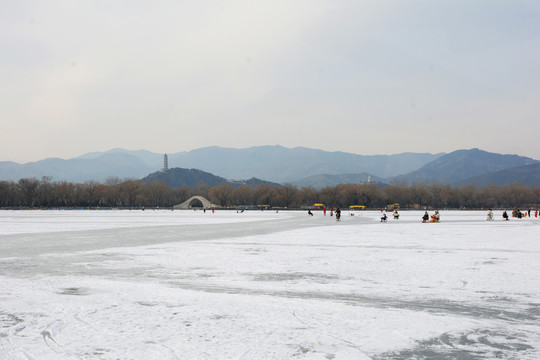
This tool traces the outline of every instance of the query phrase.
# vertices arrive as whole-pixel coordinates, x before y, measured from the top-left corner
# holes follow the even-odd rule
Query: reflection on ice
[[[504,222],[496,211],[494,221],[487,222],[485,212],[442,212],[440,224],[421,224],[422,212],[402,211],[400,219],[380,223],[380,212],[343,213],[341,222],[317,212],[313,218],[302,212],[223,212],[163,211],[132,211],[100,212],[84,211],[0,212],[0,359],[290,359],[451,359],[540,359],[540,244],[537,240],[540,220],[532,218]]]

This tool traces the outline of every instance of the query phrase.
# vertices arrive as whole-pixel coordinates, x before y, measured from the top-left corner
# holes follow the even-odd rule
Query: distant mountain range
[[[516,182],[517,183],[525,183],[528,176],[524,171],[513,173],[513,181],[507,182],[502,182],[499,178],[499,171],[506,170],[512,173],[512,169],[528,165],[539,163],[539,161],[529,158],[516,155],[504,155],[483,151],[475,148],[468,150],[458,150],[440,157],[417,170],[394,178],[393,180],[404,180],[410,183],[430,183],[434,182],[445,183],[454,185],[474,183],[478,183],[477,177],[483,177],[485,184],[496,184]],[[529,169],[534,172],[534,168]]]
[[[361,173],[366,172],[382,178],[394,176],[415,170],[445,154],[431,154],[407,153],[392,155],[377,155],[367,156],[341,152],[331,152],[301,147],[293,148],[288,148],[280,146],[259,146],[245,149],[236,149],[216,147],[209,147],[176,154],[169,154],[169,162],[172,166],[186,168],[197,168],[227,178],[249,178],[254,177],[280,183],[291,182],[307,176],[323,174],[338,175],[348,173]]]
[[[473,177],[457,183],[454,185],[464,185],[471,184],[479,186],[490,185],[495,185],[499,186],[512,184],[534,186],[540,186],[540,163],[537,162],[532,164],[505,169],[486,174]]]
[[[139,179],[156,170],[156,165],[150,166],[140,158],[125,151],[109,151],[111,152],[102,153],[95,157],[80,157],[67,160],[56,158],[50,158],[34,162],[24,164],[20,164],[12,162],[0,162],[0,180],[12,180],[16,181],[22,178],[30,178],[34,177],[40,179],[45,176],[50,176],[56,181],[84,182],[89,180],[102,181],[110,177],[131,178]]]
[[[415,170],[444,154],[408,153],[393,155],[376,155],[366,156],[342,152],[330,152],[300,147],[296,148],[287,148],[280,146],[260,146],[243,149],[236,149],[216,147],[208,147],[186,152],[168,154],[169,167],[196,168],[229,179],[245,179],[253,177],[279,183],[290,182],[309,176],[323,174],[336,175],[365,172],[382,178],[395,176]],[[141,178],[163,167],[163,155],[143,150],[133,151],[121,149],[114,149],[109,151],[89,153],[69,160],[55,159],[48,159],[25,164],[19,164],[11,162],[0,162],[0,180],[16,180],[23,178],[50,176],[55,180],[63,180],[81,182],[88,180],[104,181],[107,177],[134,178]]]
[[[454,185],[474,184],[483,185],[493,184],[500,185],[515,183],[539,185],[540,172],[538,160],[520,156],[491,153],[477,149],[458,150],[448,154],[406,153],[391,155],[374,155],[366,156],[341,152],[331,152],[300,147],[296,148],[287,148],[280,146],[261,146],[244,149],[210,147],[168,155],[169,168],[196,169],[222,179],[253,179],[249,181],[266,181],[270,183],[289,183],[299,186],[310,186],[317,188],[345,183],[360,183],[370,181],[382,183],[427,183],[436,182]],[[11,162],[0,162],[0,180],[16,181],[23,178],[50,176],[55,181],[84,182],[90,180],[103,181],[110,177],[141,179],[150,177],[163,167],[163,155],[143,150],[133,151],[121,149],[114,149],[109,151],[89,153],[76,158],[66,160],[54,158],[23,164]],[[169,183],[169,178],[161,180]],[[164,176],[160,173],[154,176]]]

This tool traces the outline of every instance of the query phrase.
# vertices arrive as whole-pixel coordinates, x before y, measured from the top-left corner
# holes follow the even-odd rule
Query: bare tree
[[[95,181],[88,181],[81,185],[79,189],[82,202],[82,205],[87,206],[96,206],[99,201],[97,194],[98,187],[99,183]]]
[[[338,192],[336,187],[326,187],[320,190],[320,197],[323,203],[327,205],[327,207],[337,207],[337,204]]]
[[[18,200],[20,192],[17,185],[12,182],[4,181],[0,181],[0,207],[13,207],[17,205],[19,200]]]
[[[48,176],[43,176],[40,182],[38,192],[38,205],[42,207],[50,207],[54,205],[54,188],[55,184],[52,182],[52,178]]]
[[[123,181],[119,177],[113,176],[112,177],[108,177],[105,181],[105,185],[110,186],[116,186],[122,183]]]
[[[297,201],[298,203],[303,205],[310,206],[320,201],[319,196],[319,194],[317,190],[311,186],[304,186],[299,189],[296,195]]]
[[[237,188],[233,191],[232,198],[235,204],[238,205],[253,205],[254,203],[254,191],[248,185],[244,185]]]
[[[433,207],[433,204],[431,194],[428,189],[427,185],[421,183],[417,183],[409,187],[409,197],[410,201],[423,207],[429,207],[429,206]]]
[[[291,205],[294,205],[295,197],[297,191],[297,187],[291,184],[287,183],[281,187],[277,189],[276,194],[275,200],[274,204],[278,206],[285,207],[291,207]]]
[[[39,181],[35,178],[24,178],[19,180],[18,185],[24,200],[24,205],[28,207],[33,207],[38,199],[37,198],[39,187]]]
[[[257,186],[254,190],[254,196],[255,204],[253,205],[270,205],[272,202],[272,200],[275,196],[275,189],[268,185],[262,184]]]
[[[144,190],[141,182],[134,180],[127,180],[117,186],[119,197],[121,201],[121,206],[135,207],[139,205],[138,203],[142,192]]]
[[[59,200],[59,204],[64,207],[68,207],[77,205],[81,205],[74,202],[77,196],[76,192],[76,188],[75,184],[68,182],[64,181],[57,184],[55,188],[57,199]]]
[[[51,177],[43,177],[40,182],[34,178],[21,179],[17,182],[7,181],[0,181],[0,207],[25,206],[29,207],[80,206],[127,206],[131,207],[150,206],[169,206],[179,204],[194,195],[201,195],[223,206],[235,204],[240,205],[270,205],[294,208],[321,202],[330,207],[346,207],[352,205],[365,205],[372,208],[384,206],[391,203],[400,203],[402,208],[418,207],[457,208],[486,208],[517,207],[524,208],[540,206],[540,187],[529,187],[524,185],[490,186],[479,187],[474,185],[455,187],[445,184],[424,184],[418,183],[411,186],[392,185],[385,187],[379,187],[375,184],[343,184],[318,190],[311,187],[298,188],[290,183],[277,188],[262,184],[253,189],[246,185],[235,189],[228,184],[223,184],[212,187],[205,185],[173,189],[162,183],[143,184],[136,180],[127,180],[122,182],[117,178],[110,178],[103,184],[92,181],[81,184],[66,182],[52,182]]]
[[[358,189],[359,197],[361,203],[368,207],[378,207],[386,205],[381,202],[383,198],[376,184],[362,184],[358,185]]]
[[[172,197],[172,192],[170,188],[165,184],[161,182],[156,182],[147,186],[148,190],[149,199],[147,201],[147,205],[155,206],[168,206],[172,205],[171,199]]]
[[[210,200],[215,203],[221,206],[225,206],[230,204],[230,202],[233,192],[233,188],[228,184],[221,184],[210,188],[209,193]]]

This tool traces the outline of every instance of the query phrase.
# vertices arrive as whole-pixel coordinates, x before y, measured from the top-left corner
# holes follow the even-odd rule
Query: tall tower
[[[164,154],[164,163],[162,171],[163,171],[163,172],[168,170],[168,158],[167,154]]]

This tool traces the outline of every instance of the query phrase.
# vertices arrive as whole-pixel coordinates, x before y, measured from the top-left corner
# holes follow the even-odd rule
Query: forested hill
[[[165,171],[159,171],[151,174],[140,180],[145,183],[161,182],[172,188],[184,187],[193,187],[201,185],[215,186],[222,184],[227,184],[236,187],[247,185],[251,187],[255,187],[262,184],[268,185],[274,187],[282,185],[254,178],[246,180],[229,180],[198,169],[173,168]]]

